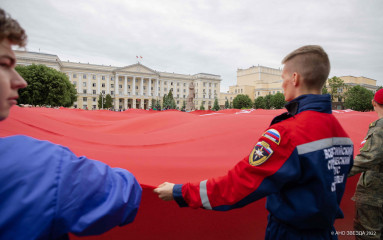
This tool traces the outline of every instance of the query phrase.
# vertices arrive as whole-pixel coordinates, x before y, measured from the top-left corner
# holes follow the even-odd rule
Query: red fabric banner
[[[135,221],[131,224],[124,227],[117,227],[102,235],[84,239],[255,239],[263,239],[267,221],[267,213],[264,199],[243,208],[225,212],[218,212],[203,210],[181,209],[173,202],[163,202],[152,192],[153,188],[165,181],[180,183],[191,181],[201,181],[209,177],[223,175],[239,161],[248,155],[260,136],[269,125],[272,118],[286,110],[247,110],[197,111],[188,113],[171,110],[161,112],[132,109],[122,112],[113,112],[104,110],[90,111],[74,109],[27,108],[13,107],[8,119],[0,123],[0,137],[21,134],[67,146],[78,156],[83,155],[106,163],[112,167],[125,168],[134,174],[144,189],[141,206]],[[368,129],[369,124],[378,118],[375,112],[364,113],[352,111],[334,111],[334,114],[354,142],[356,155],[359,152],[358,148]],[[345,194],[341,206],[345,215],[345,219],[335,221],[337,230],[352,230],[352,221],[354,214],[354,204],[351,200],[358,177],[353,177],[348,180]],[[71,239],[80,239],[72,234]]]

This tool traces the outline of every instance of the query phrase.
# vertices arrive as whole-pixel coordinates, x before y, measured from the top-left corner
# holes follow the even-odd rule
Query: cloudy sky
[[[236,84],[236,72],[238,68],[248,68],[255,65],[261,65],[281,69],[281,59],[291,51],[303,45],[312,44],[319,44],[328,52],[332,66],[330,76],[363,76],[378,80],[378,85],[383,85],[383,6],[382,0],[320,0],[288,0],[181,0],[80,0],[0,0],[2,8],[11,14],[26,30],[29,37],[27,50],[46,53],[57,54],[62,61],[66,61],[110,65],[120,67],[137,63],[136,55],[143,56],[142,64],[157,71],[187,74],[206,73],[220,75],[222,79],[221,91],[228,91],[228,86]]]

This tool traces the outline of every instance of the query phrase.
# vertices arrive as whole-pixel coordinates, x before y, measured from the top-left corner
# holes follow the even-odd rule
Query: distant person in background
[[[355,239],[383,239],[383,171],[383,89],[376,92],[372,102],[374,109],[377,113],[379,119],[371,123],[367,135],[361,144],[360,152],[355,158],[353,167],[349,175],[350,176],[361,173],[353,199],[356,203],[355,206],[354,230],[361,231],[361,235],[357,235]]]
[[[27,240],[38,239],[68,239],[68,233],[73,233],[80,236],[101,234],[116,226],[121,226],[132,222],[136,215],[140,202],[142,190],[140,186],[133,175],[124,169],[112,168],[101,162],[74,155],[68,148],[45,141],[41,141],[25,136],[0,137],[0,239],[8,240],[13,239],[23,239]],[[16,58],[11,45],[25,46],[27,37],[25,33],[16,20],[12,19],[4,10],[0,9],[0,121],[7,119],[11,107],[17,103],[18,90],[27,86],[26,82],[15,70]]]
[[[334,227],[335,219],[344,217],[339,205],[345,189],[347,177],[352,165],[353,155],[353,143],[337,120],[332,114],[331,101],[330,95],[321,95],[321,90],[327,79],[330,71],[330,64],[327,53],[319,46],[309,45],[297,49],[286,56],[283,61],[282,84],[285,100],[289,102],[286,106],[288,112],[274,118],[270,126],[259,138],[258,142],[246,157],[236,165],[224,176],[209,179],[194,183],[176,184],[166,182],[158,186],[154,191],[164,200],[175,200],[179,206],[224,211],[242,207],[262,198],[267,197],[266,207],[269,212],[268,223],[265,238],[270,240],[291,239],[337,239]],[[250,223],[247,227],[257,223],[256,213],[249,213],[254,215],[254,222]],[[335,162],[335,158],[344,160]]]

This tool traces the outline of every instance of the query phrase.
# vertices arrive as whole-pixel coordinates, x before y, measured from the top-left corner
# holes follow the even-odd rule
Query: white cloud
[[[62,1],[46,0],[3,0],[2,7],[16,18],[27,31],[29,38],[28,49],[56,54],[63,60],[78,61],[119,66],[130,65],[136,61],[136,54],[144,57],[143,63],[154,70],[191,74],[202,72],[222,75],[222,89],[235,84],[237,68],[246,68],[258,64],[277,68],[281,66],[280,60],[292,50],[303,45],[312,44],[322,45],[329,54],[332,65],[331,75],[351,75],[368,77],[378,80],[378,85],[383,85],[383,73],[380,66],[383,59],[383,16],[380,12],[383,6],[383,2],[370,0],[366,1],[348,0],[335,1],[325,0],[321,1],[275,0],[252,1],[242,0],[211,1],[199,0],[180,1],[166,0],[159,1],[151,0],[110,1],[90,0],[77,1],[73,0]]]

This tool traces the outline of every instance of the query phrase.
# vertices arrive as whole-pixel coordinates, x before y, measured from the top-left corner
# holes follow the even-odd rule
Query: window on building
[[[186,83],[183,83],[184,88],[186,85]]]
[[[180,83],[178,81],[177,86],[180,86]]]
[[[102,93],[105,94],[105,90],[102,90]]]
[[[146,86],[144,86],[143,89],[146,90]]]
[[[275,94],[275,91],[273,91],[273,94]]]
[[[179,102],[181,101],[177,101],[177,104],[181,103]]]
[[[92,83],[92,87],[96,87],[96,83]]]
[[[102,83],[102,87],[105,87],[105,83]]]
[[[111,80],[114,80],[114,77],[111,77]]]
[[[138,86],[136,86],[136,90],[138,90]]]
[[[73,74],[73,78],[77,78],[77,74]]]
[[[164,88],[164,91],[167,92],[167,88]]]
[[[114,91],[111,91],[111,95],[114,95]]]
[[[186,95],[183,95],[183,98],[186,98]]]
[[[83,107],[84,110],[87,110],[88,109],[86,104],[84,104]]]
[[[111,84],[111,88],[114,88],[114,84]]]
[[[183,89],[183,92],[186,93],[186,89]]]
[[[170,85],[173,86],[173,82],[172,81]]]
[[[203,98],[205,98],[205,95],[203,95]]]
[[[87,77],[87,75],[85,74],[83,74],[83,79],[86,79]]]
[[[86,102],[87,101],[87,97],[83,97],[83,101]]]
[[[167,81],[164,81],[164,84],[167,85]]]
[[[76,88],[77,82],[76,81],[73,81],[73,84]]]
[[[87,90],[85,89],[83,89],[83,93],[86,94],[87,92]]]
[[[93,102],[96,102],[96,98],[94,96],[93,98]]]
[[[93,75],[93,80],[96,80],[96,75]]]
[[[93,90],[93,94],[96,94],[96,90]]]
[[[209,87],[211,87],[211,83],[209,83]]]
[[[83,82],[83,87],[86,87],[86,82]]]
[[[93,105],[92,110],[96,110],[96,105]]]
[[[128,89],[131,89],[131,85],[128,85]]]
[[[179,98],[179,94],[177,94],[177,98]]]
[[[180,92],[180,90],[181,89],[177,88],[177,92]]]
[[[215,82],[214,87],[217,87],[217,83],[216,84]]]
[[[119,85],[119,88],[122,89],[122,85]]]
[[[105,80],[105,76],[102,76],[102,80]]]
[[[206,83],[204,81],[203,86],[204,87],[206,87]]]

